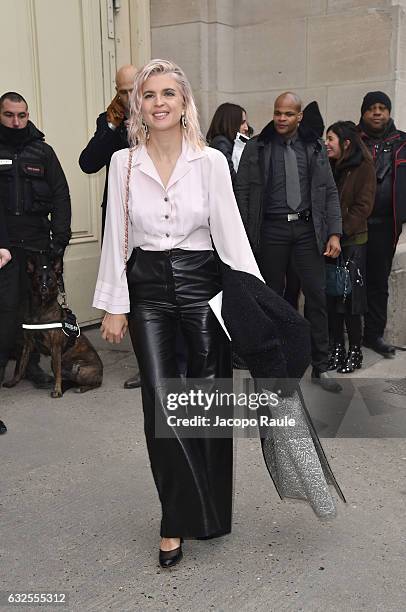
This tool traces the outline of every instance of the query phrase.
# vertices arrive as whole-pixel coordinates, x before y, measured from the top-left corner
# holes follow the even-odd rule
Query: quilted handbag
[[[352,288],[350,273],[348,267],[349,262],[345,262],[341,255],[337,261],[337,265],[330,264],[326,264],[326,294],[333,297],[341,297],[345,300],[348,295],[351,294]]]

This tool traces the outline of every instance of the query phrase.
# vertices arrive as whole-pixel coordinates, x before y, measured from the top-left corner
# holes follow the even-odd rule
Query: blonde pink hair
[[[129,143],[131,147],[138,146],[145,144],[147,140],[147,135],[143,126],[141,107],[142,107],[143,85],[148,78],[155,75],[167,74],[173,76],[177,83],[181,91],[185,106],[185,114],[186,128],[181,127],[186,140],[194,149],[202,149],[205,145],[205,141],[201,133],[198,117],[198,113],[190,84],[185,74],[181,68],[171,61],[158,59],[154,59],[147,63],[144,67],[140,69],[136,75],[134,83],[134,87],[130,97],[130,116],[128,132]]]

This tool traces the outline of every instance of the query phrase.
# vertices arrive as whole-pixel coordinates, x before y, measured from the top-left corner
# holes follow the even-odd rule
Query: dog
[[[63,393],[67,388],[76,387],[76,391],[82,393],[101,386],[103,377],[103,364],[95,349],[85,335],[81,334],[76,337],[79,332],[75,318],[70,311],[62,307],[58,301],[59,289],[62,277],[62,271],[63,263],[61,257],[51,260],[45,253],[27,257],[27,272],[30,279],[30,296],[25,320],[25,324],[33,325],[55,323],[63,323],[64,328],[58,327],[50,329],[24,329],[24,343],[20,358],[17,361],[13,378],[9,381],[4,383],[4,387],[12,387],[18,384],[24,377],[30,354],[35,348],[42,354],[51,356],[51,365],[55,380],[55,385],[50,397],[57,398],[62,397]],[[67,336],[63,328],[72,334]]]

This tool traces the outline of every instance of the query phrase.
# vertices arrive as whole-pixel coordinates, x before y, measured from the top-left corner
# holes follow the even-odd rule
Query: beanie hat
[[[361,110],[361,116],[372,106],[378,103],[383,104],[387,108],[389,112],[391,112],[392,104],[390,99],[388,95],[383,92],[379,91],[375,91],[373,92],[368,92],[365,96],[362,103]]]

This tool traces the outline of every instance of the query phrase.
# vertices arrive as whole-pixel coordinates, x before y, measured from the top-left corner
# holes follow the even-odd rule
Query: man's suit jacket
[[[299,136],[305,145],[309,164],[312,217],[318,247],[320,254],[324,252],[327,240],[333,234],[342,235],[341,211],[338,194],[324,143],[320,136],[323,131],[323,122],[316,102],[312,102],[303,112],[303,119],[299,127]],[[268,184],[272,153],[272,141],[275,134],[275,129],[272,121],[262,131],[258,136],[250,139],[246,145],[241,158],[234,187],[235,194],[242,218],[254,253],[258,253],[260,246],[261,229],[264,213],[264,194]]]

